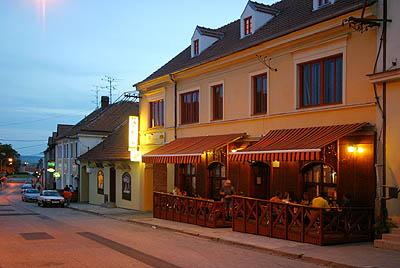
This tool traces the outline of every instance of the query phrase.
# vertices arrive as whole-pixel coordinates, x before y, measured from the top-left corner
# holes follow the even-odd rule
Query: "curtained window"
[[[300,108],[324,105],[338,104],[342,102],[343,65],[343,59],[342,55],[337,55],[335,56],[321,59],[299,65],[300,97]]]

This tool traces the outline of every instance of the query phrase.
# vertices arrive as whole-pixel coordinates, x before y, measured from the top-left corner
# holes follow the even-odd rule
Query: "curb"
[[[125,222],[131,223],[153,228],[170,231],[171,231],[210,240],[215,242],[243,247],[249,249],[254,249],[269,253],[276,256],[280,256],[285,257],[289,259],[294,259],[301,260],[305,262],[323,266],[338,268],[356,268],[360,266],[355,266],[341,263],[318,258],[304,255],[300,254],[291,253],[276,249],[265,247],[224,239],[218,238],[211,236],[198,233],[181,230],[163,226],[157,224],[142,222],[144,221],[138,221],[134,219],[123,219],[116,217],[111,216],[92,211],[84,210],[78,208],[70,207],[66,207],[74,210],[95,215],[101,216],[107,218]]]

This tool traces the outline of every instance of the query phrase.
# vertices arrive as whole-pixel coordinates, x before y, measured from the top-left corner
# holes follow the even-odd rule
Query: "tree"
[[[16,150],[14,150],[11,144],[1,144],[0,142],[0,173],[5,173],[10,174],[14,173],[19,165],[20,161],[20,156]],[[11,164],[8,160],[7,160],[9,158],[13,159]]]

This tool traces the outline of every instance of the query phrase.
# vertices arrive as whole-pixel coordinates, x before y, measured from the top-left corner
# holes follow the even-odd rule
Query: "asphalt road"
[[[7,188],[0,190],[0,268],[33,267],[167,267],[249,267],[318,267],[317,265],[270,254],[266,252],[254,250],[233,245],[223,244],[170,231],[155,229],[140,225],[110,219],[65,208],[44,208],[20,201],[20,184],[9,183]]]

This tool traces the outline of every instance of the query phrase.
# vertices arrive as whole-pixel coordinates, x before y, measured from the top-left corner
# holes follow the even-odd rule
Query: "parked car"
[[[38,206],[44,206],[42,207],[51,206],[55,206],[64,207],[65,199],[55,190],[43,190],[39,197],[38,198]]]
[[[22,194],[22,201],[27,202],[37,202],[38,198],[40,195],[40,191],[36,189],[26,189]]]
[[[22,185],[21,188],[21,193],[25,193],[23,192],[29,189],[33,189],[33,188],[32,184],[26,183]]]

